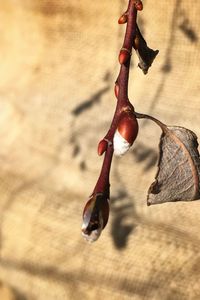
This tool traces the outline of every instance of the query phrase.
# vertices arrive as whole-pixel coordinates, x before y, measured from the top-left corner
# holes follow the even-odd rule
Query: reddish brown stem
[[[132,51],[132,47],[134,39],[136,32],[136,25],[137,11],[135,7],[134,2],[133,0],[129,0],[129,5],[127,11],[128,17],[126,31],[123,45],[122,49],[127,49],[130,54]],[[129,74],[131,55],[126,64],[122,64],[120,70],[119,76],[118,77],[117,82],[119,86],[118,104],[119,108],[123,104],[128,102],[128,84]]]
[[[130,65],[131,55],[130,57],[126,63],[121,65],[119,74],[117,79],[116,82],[119,88],[119,92],[117,96],[118,99],[116,108],[112,122],[109,130],[105,138],[111,141],[112,142],[113,141],[113,137],[115,132],[121,115],[123,111],[128,110],[133,110],[134,112],[134,109],[128,98],[128,85],[129,75]],[[127,49],[131,54],[134,38],[136,34],[136,25],[137,11],[135,7],[135,3],[134,0],[129,0],[128,8],[126,12],[127,16],[127,24],[124,41],[122,48]]]
[[[134,112],[134,109],[128,98],[128,85],[130,65],[131,55],[130,55],[127,61],[121,65],[119,74],[117,80],[118,88],[119,86],[117,97],[117,104],[116,108],[110,128],[104,139],[108,141],[108,147],[105,153],[104,159],[100,175],[94,190],[94,192],[105,192],[109,190],[109,176],[113,154],[113,138],[116,130],[119,123],[120,118],[124,111],[130,111]],[[126,29],[123,46],[122,47],[127,53],[131,53],[132,49],[133,42],[136,34],[136,25],[137,11],[135,7],[135,0],[129,0],[128,8],[126,12],[127,16],[127,24]]]
[[[121,66],[115,89],[115,94],[117,98],[117,105],[110,128],[104,139],[100,141],[98,148],[98,154],[103,154],[105,150],[103,165],[100,174],[93,192],[94,207],[91,209],[91,199],[86,204],[83,215],[83,224],[82,231],[87,240],[94,241],[98,238],[101,232],[102,228],[104,228],[108,220],[109,208],[107,200],[109,197],[109,186],[110,188],[109,178],[113,154],[114,151],[113,142],[114,135],[125,113],[128,117],[125,123],[121,124],[122,128],[126,123],[126,133],[130,130],[130,126],[134,124],[129,122],[134,119],[129,119],[132,113],[132,118],[134,118],[134,109],[128,98],[128,85],[130,64],[132,47],[136,32],[136,23],[137,11],[135,6],[141,4],[139,0],[129,0],[128,8],[126,12],[127,20],[127,24],[123,46],[121,50],[120,49],[119,60]],[[135,138],[136,138],[138,130],[137,122],[135,118],[134,125],[134,132],[130,135],[132,143]],[[101,198],[101,207],[97,200]],[[103,227],[101,226],[103,221]]]
[[[103,192],[107,193],[109,190],[109,185],[110,187],[109,181],[109,177],[111,165],[113,153],[113,148],[112,146],[108,146],[108,149],[107,149],[105,154],[103,163],[101,171],[93,193],[98,193]]]

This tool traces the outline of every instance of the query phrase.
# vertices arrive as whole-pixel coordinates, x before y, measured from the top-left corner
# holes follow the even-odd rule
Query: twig
[[[85,207],[83,214],[83,222],[82,231],[84,236],[88,241],[92,242],[96,240],[107,223],[109,208],[107,200],[109,199],[109,187],[110,189],[109,177],[113,154],[119,150],[119,154],[123,154],[132,145],[137,135],[138,130],[138,126],[133,107],[128,98],[128,84],[132,49],[136,33],[136,26],[137,10],[142,10],[142,2],[139,0],[129,0],[128,7],[124,15],[124,19],[127,23],[123,45],[119,54],[119,61],[121,65],[119,74],[116,81],[115,88],[115,94],[117,98],[117,103],[115,112],[111,123],[110,128],[104,138],[99,142],[98,149],[98,154],[102,155],[105,151],[105,155],[101,171],[95,187],[91,196]],[[115,145],[117,141],[122,143],[122,145]],[[120,149],[116,149],[118,146],[123,148],[122,151]]]

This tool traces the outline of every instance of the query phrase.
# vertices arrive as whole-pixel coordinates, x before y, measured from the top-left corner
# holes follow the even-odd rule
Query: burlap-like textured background
[[[117,19],[126,7],[127,1],[119,0],[84,1],[54,0],[8,0],[0,2],[0,64],[0,159],[1,163],[0,178],[0,278],[4,285],[0,287],[0,300],[13,299],[12,291],[17,299],[39,300],[74,299],[121,300],[134,299],[177,300],[200,299],[200,261],[199,246],[200,202],[164,204],[150,207],[146,206],[147,189],[155,177],[158,143],[160,132],[152,123],[141,121],[139,137],[132,150],[123,158],[114,158],[111,177],[111,212],[109,222],[100,239],[94,244],[90,245],[83,240],[80,233],[82,209],[96,182],[103,159],[96,156],[96,146],[107,130],[115,108],[116,101],[112,90],[119,68],[117,58],[122,42],[124,27],[117,24]],[[200,41],[200,2],[182,0],[156,1],[144,0],[144,10],[139,15],[139,23],[150,46],[160,52],[148,75],[144,76],[136,66],[138,60],[134,57],[130,80],[130,98],[139,112],[150,113],[171,125],[180,125],[192,129],[200,138]]]

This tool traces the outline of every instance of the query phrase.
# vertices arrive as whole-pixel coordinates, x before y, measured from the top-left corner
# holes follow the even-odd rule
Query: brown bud
[[[100,156],[106,151],[108,146],[108,142],[107,141],[103,139],[103,140],[100,141],[98,145],[98,150],[97,151],[99,156]]]
[[[138,124],[137,120],[134,115],[125,115],[120,121],[117,129],[121,136],[131,145],[132,145],[136,138],[138,133]]]
[[[118,99],[119,91],[119,86],[117,82],[115,85],[114,91],[115,93],[115,95]]]
[[[101,232],[106,225],[108,220],[109,214],[109,199],[108,199],[106,194],[102,193],[97,193],[99,194],[92,195],[92,196],[86,204],[83,212],[83,216],[82,233],[86,240],[90,242],[92,242],[96,241],[99,237],[101,233]]]
[[[136,0],[135,3],[135,8],[139,11],[143,10],[143,5],[142,1],[138,0]]]
[[[127,15],[128,14],[123,14],[118,20],[118,24],[125,24],[126,23],[128,18]]]
[[[128,50],[124,49],[123,48],[120,52],[119,57],[119,62],[121,65],[126,63],[129,59],[130,58],[130,54]]]

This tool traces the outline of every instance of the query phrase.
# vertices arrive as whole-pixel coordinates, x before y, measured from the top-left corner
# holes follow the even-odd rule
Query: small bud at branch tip
[[[83,213],[82,235],[88,242],[92,242],[96,241],[99,237],[103,229],[106,225],[108,220],[109,214],[109,199],[108,199],[106,194],[102,193],[97,193],[99,194],[92,195],[91,197],[86,204]]]

